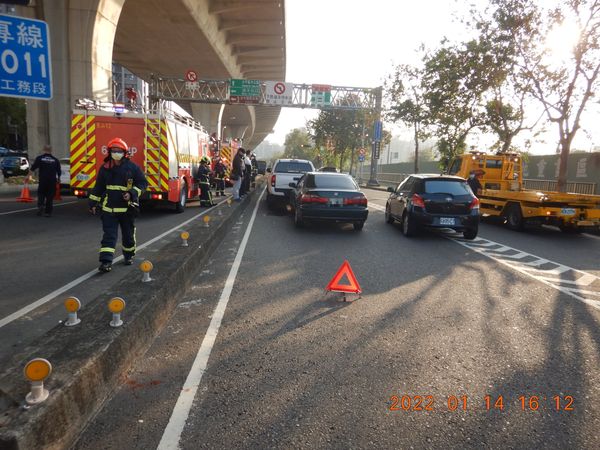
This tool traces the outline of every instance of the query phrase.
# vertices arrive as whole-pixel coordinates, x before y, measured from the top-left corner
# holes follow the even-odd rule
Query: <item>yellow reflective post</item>
[[[182,245],[183,247],[187,247],[188,246],[188,242],[187,241],[189,238],[189,232],[185,231],[183,231],[180,236],[182,240]]]
[[[65,326],[73,326],[78,324],[82,321],[77,317],[77,313],[81,308],[81,303],[78,298],[74,297],[68,297],[64,302],[65,309],[66,309],[68,314],[68,318],[66,322],[65,321]]]
[[[109,311],[113,314],[110,324],[111,327],[120,327],[123,323],[120,317],[121,312],[125,309],[126,304],[123,298],[119,297],[115,297],[110,299],[108,303],[108,307]]]
[[[25,400],[28,405],[31,405],[43,402],[49,397],[49,391],[44,388],[43,382],[48,378],[52,371],[52,366],[48,360],[41,358],[35,358],[27,363],[24,369],[24,375],[31,384],[31,390],[27,395]]]
[[[150,273],[153,269],[153,265],[150,261],[146,260],[145,260],[139,265],[140,269],[143,273],[142,283],[143,282],[149,282],[153,280],[150,277]]]
[[[211,219],[210,216],[206,215],[203,217],[204,227],[208,228],[209,227],[209,223]]]

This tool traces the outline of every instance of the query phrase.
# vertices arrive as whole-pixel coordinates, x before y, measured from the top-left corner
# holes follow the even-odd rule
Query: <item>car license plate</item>
[[[455,219],[453,218],[447,218],[443,217],[441,218],[440,219],[440,225],[455,225]]]
[[[329,204],[332,206],[337,206],[342,205],[343,201],[343,199],[339,198],[332,198],[330,199],[329,200]]]
[[[574,215],[576,214],[576,210],[573,208],[561,208],[561,214],[564,215]]]

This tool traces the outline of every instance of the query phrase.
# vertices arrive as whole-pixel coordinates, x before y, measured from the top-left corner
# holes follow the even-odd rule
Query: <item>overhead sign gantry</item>
[[[372,110],[375,116],[375,123],[380,124],[382,97],[382,87],[372,88],[337,86],[322,84],[301,84],[278,81],[270,81],[239,79],[204,80],[198,79],[192,71],[187,71],[185,79],[170,78],[153,75],[150,82],[149,99],[153,108],[159,101],[187,101],[201,103],[238,105],[243,104],[252,105],[301,108],[315,108],[325,110],[356,110],[365,109]],[[375,139],[372,143],[372,162],[379,158],[378,151],[380,147],[381,133],[375,133]],[[378,185],[376,178],[376,164],[372,163],[369,185]]]

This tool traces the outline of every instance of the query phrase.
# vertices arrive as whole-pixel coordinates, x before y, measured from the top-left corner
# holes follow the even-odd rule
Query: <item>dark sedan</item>
[[[397,220],[401,222],[403,235],[413,236],[422,228],[426,227],[435,228],[449,228],[462,233],[466,239],[473,239],[477,236],[479,223],[479,201],[463,178],[452,176],[445,176],[426,174],[416,174],[408,177],[399,185],[395,188],[387,188],[391,193],[386,204],[385,218],[388,223],[392,223]]]
[[[348,223],[352,223],[355,230],[362,230],[368,215],[367,200],[352,177],[346,174],[319,172],[308,172],[296,183],[290,183],[290,187],[294,188],[290,197],[290,202],[294,217],[295,226],[301,227],[306,221],[324,221]]]

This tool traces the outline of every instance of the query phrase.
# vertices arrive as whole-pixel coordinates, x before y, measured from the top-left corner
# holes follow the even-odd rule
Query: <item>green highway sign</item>
[[[260,102],[261,90],[261,84],[260,80],[230,79],[230,103],[258,104]]]

